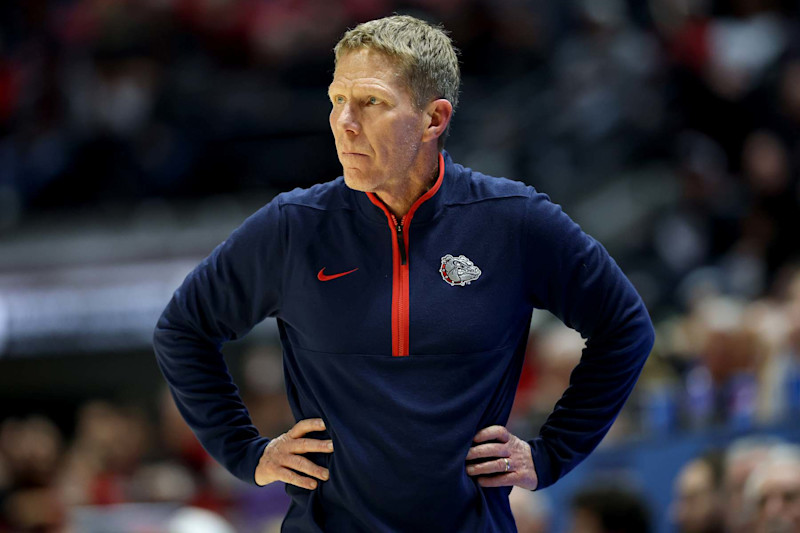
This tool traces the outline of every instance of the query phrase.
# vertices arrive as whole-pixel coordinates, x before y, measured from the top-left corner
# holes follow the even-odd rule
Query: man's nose
[[[337,125],[342,131],[359,134],[361,130],[360,123],[358,119],[357,114],[350,103],[348,103],[343,105],[341,110],[337,118]]]

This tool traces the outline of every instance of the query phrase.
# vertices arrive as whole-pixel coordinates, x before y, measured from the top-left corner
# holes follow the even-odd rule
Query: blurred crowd
[[[800,530],[800,446],[767,436],[752,436],[736,440],[723,450],[711,449],[687,462],[674,477],[668,520],[674,533],[795,533]],[[650,502],[635,485],[611,479],[595,479],[576,492],[571,499],[567,533],[650,533],[659,530],[654,520]],[[552,509],[545,493],[534,493],[514,488],[510,498],[519,533],[551,533]]]
[[[261,489],[242,483],[226,471],[206,453],[180,415],[165,386],[153,402],[133,405],[97,399],[84,402],[75,415],[74,426],[64,430],[48,417],[36,414],[7,418],[0,423],[0,532],[118,533],[135,532],[164,533],[273,533],[277,530],[290,502],[280,483]],[[279,353],[273,348],[257,347],[246,352],[242,371],[247,377],[241,381],[243,396],[255,425],[263,435],[278,436],[294,424],[283,389]],[[194,523],[190,510],[214,513],[215,519],[198,518],[207,526],[189,527]],[[140,506],[138,512],[125,512],[133,503]]]
[[[723,451],[711,450],[687,463],[676,476],[673,491],[673,502],[670,508],[670,517],[678,533],[790,533],[800,530],[800,446],[769,437],[747,437],[734,442]]]
[[[141,410],[101,401],[87,402],[79,411],[74,435],[67,442],[58,427],[45,417],[33,416],[5,420],[0,427],[0,532],[75,533],[139,533],[277,533],[289,501],[280,483],[258,489],[241,483],[220,468],[202,449],[177,412],[167,392],[163,391],[157,423],[150,422]],[[655,487],[672,493],[667,519],[676,533],[795,533],[800,530],[800,446],[766,434],[739,438],[722,450],[712,449],[688,461],[674,476],[671,487]],[[566,517],[562,519],[568,533],[649,533],[659,531],[651,504],[641,485],[616,477],[591,478],[571,496]],[[532,492],[516,488],[509,495],[519,533],[554,533],[554,507],[548,492]],[[244,395],[263,434],[279,434],[292,424],[282,391],[272,390],[261,394]],[[270,356],[259,352],[250,357],[253,366],[271,366]],[[125,506],[135,504],[132,513]]]
[[[655,322],[657,334],[656,345],[630,399],[606,440],[618,441],[638,436],[656,437],[718,429],[745,432],[761,427],[794,423],[800,416],[800,269],[785,272],[785,277],[769,296],[748,300],[724,294],[713,283],[698,286],[687,311],[675,313]],[[571,372],[580,359],[584,341],[577,332],[566,328],[554,320],[548,320],[532,330],[526,360],[514,408],[515,422],[522,432],[529,432],[542,424],[568,385]]]

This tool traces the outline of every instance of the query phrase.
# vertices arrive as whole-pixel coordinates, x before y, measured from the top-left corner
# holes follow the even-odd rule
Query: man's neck
[[[407,178],[399,180],[393,190],[379,190],[374,193],[387,207],[392,214],[399,220],[407,214],[415,202],[422,196],[436,183],[439,173],[439,156],[437,151],[433,160],[427,160],[422,164],[418,165],[419,170],[413,170]]]

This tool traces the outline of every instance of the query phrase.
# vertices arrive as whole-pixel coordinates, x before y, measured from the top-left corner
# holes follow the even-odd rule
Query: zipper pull
[[[401,259],[401,264],[404,265],[406,264],[407,260],[405,248],[405,241],[404,241],[402,220],[398,223],[395,217],[393,215],[392,218],[395,224],[398,246],[400,251]]]

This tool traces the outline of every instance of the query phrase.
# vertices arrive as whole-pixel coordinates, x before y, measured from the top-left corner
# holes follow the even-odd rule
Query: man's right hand
[[[325,430],[325,426],[323,420],[319,418],[301,420],[287,432],[270,441],[260,459],[255,472],[255,481],[257,485],[262,486],[277,481],[282,481],[286,483],[311,490],[315,489],[317,485],[317,480],[299,474],[298,472],[326,481],[329,477],[329,471],[304,457],[300,454],[315,452],[330,453],[334,450],[332,440],[322,440],[310,438],[302,438],[306,433]]]

